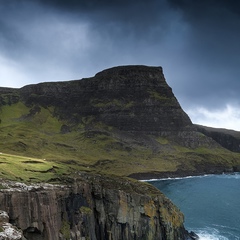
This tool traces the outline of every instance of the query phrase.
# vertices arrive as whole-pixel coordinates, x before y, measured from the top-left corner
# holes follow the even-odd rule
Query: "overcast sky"
[[[240,2],[232,0],[105,0],[0,0],[0,86],[15,87],[21,87],[28,84],[51,81],[78,79],[92,76],[104,69],[119,65],[139,64],[155,66],[162,66],[167,81],[184,110],[188,113],[194,123],[210,126],[240,130],[240,100],[239,96],[240,82]]]

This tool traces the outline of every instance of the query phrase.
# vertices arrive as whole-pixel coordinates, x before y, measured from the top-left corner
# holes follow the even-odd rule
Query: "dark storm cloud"
[[[154,29],[159,31],[163,31],[169,25],[165,23],[166,19],[166,16],[168,5],[165,0],[158,1],[152,0],[148,1],[144,0],[140,0],[136,3],[137,2],[132,0],[126,1],[128,0],[122,1],[118,0],[114,1],[99,1],[95,0],[85,1],[73,1],[75,0],[67,1],[54,1],[40,0],[38,1],[46,5],[46,6],[50,6],[63,12],[68,12],[81,19],[86,19],[91,23],[93,27],[98,27],[99,32],[106,30],[114,30],[114,28],[110,29],[111,25],[112,27],[116,27],[123,32],[131,33],[146,38],[148,37],[148,33]],[[121,36],[122,39],[125,36]]]
[[[212,17],[210,18],[214,18],[216,16],[212,16],[219,13],[223,10],[224,11],[229,11],[233,13],[240,14],[240,5],[239,1],[233,0],[204,0],[200,1],[186,0],[168,0],[170,4],[175,7],[181,9],[188,18],[190,18],[195,21],[200,17],[206,18],[207,17],[206,12],[211,13]]]
[[[240,77],[240,70],[239,66],[240,62],[240,47],[239,43],[240,39],[240,2],[236,1],[219,0],[221,1],[213,0],[194,1],[188,0],[169,0],[173,7],[181,11],[184,20],[189,26],[191,34],[190,34],[188,50],[186,54],[191,63],[189,65],[189,73],[193,72],[196,76],[191,80],[189,79],[187,87],[191,95],[191,88],[192,90],[192,95],[199,96],[199,103],[205,99],[215,106],[227,100],[232,101],[239,101],[237,97],[240,86],[239,75]],[[196,91],[191,83],[192,82],[195,86]]]
[[[240,105],[238,94],[240,87],[239,77],[240,73],[240,2],[231,0],[205,0],[201,1],[185,0],[112,0],[11,0],[0,0],[0,85],[22,86],[31,83],[37,82],[76,79],[91,76],[103,69],[118,65],[139,64],[163,66],[166,79],[185,110],[191,111],[196,110],[210,116],[208,111],[225,109],[230,114],[233,108]]]
[[[63,65],[71,71],[76,73],[74,79],[83,76],[84,71],[93,74],[103,68],[121,64],[154,64],[156,57],[159,53],[161,42],[166,41],[169,30],[172,26],[168,24],[177,17],[169,13],[166,1],[138,1],[138,3],[131,1],[88,1],[46,1],[12,0],[7,4],[3,4],[1,10],[0,20],[2,24],[2,29],[7,29],[2,35],[0,48],[4,54],[22,62],[27,61],[33,71],[39,72],[39,66],[48,63],[61,70]],[[53,74],[49,74],[47,78],[42,80],[52,79]],[[155,64],[159,65],[159,60]],[[59,77],[56,75],[54,80]]]

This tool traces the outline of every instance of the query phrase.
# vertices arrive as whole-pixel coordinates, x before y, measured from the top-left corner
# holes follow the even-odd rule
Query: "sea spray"
[[[205,228],[207,229],[200,230],[196,230],[198,237],[199,235],[199,240],[234,240],[223,236],[221,236],[218,230],[211,228]]]

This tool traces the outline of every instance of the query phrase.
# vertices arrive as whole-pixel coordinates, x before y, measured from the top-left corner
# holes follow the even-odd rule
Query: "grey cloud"
[[[17,1],[12,0],[12,4],[4,5],[0,19],[4,21],[7,31],[3,35],[7,48],[3,44],[1,47],[6,50],[6,54],[12,54],[15,59],[27,60],[35,58],[44,63],[44,56],[54,62],[62,64],[67,61],[66,66],[73,69],[80,68],[84,68],[84,63],[90,65],[85,67],[97,68],[95,71],[107,66],[119,64],[132,64],[136,63],[136,59],[140,59],[147,64],[148,52],[153,52],[152,46],[159,44],[167,34],[170,20],[166,10],[167,6],[165,1],[139,1],[137,5],[134,1],[116,1],[114,2],[102,1],[100,5],[98,1],[37,1],[31,2],[27,0]],[[79,41],[74,41],[86,33],[81,32],[81,24],[87,24],[87,35],[86,40],[91,46],[91,48],[86,47]],[[152,60],[156,57],[151,56]]]
[[[181,13],[182,19],[189,27],[188,46],[185,56],[186,61],[184,63],[185,71],[189,71],[185,75],[185,80],[182,80],[185,90],[178,87],[179,94],[184,98],[188,98],[183,94],[187,94],[189,99],[194,99],[195,104],[208,106],[210,108],[218,107],[227,102],[240,102],[236,97],[240,87],[240,81],[238,80],[240,72],[239,68],[240,56],[240,31],[240,3],[236,1],[212,0],[208,1],[174,0],[169,0],[170,5],[175,9]],[[185,101],[186,106],[192,104]]]
[[[21,84],[52,80],[68,80],[91,76],[102,69],[118,65],[139,64],[162,66],[167,80],[183,107],[187,109],[197,106],[205,106],[209,108],[217,108],[227,103],[239,104],[238,94],[240,87],[240,83],[238,79],[240,75],[239,65],[240,59],[240,18],[240,7],[238,1],[210,0],[197,1],[187,0],[117,0],[113,1],[107,0],[102,1],[94,0],[14,0],[8,1],[0,0],[0,57],[17,62],[18,66],[26,75],[27,80]]]

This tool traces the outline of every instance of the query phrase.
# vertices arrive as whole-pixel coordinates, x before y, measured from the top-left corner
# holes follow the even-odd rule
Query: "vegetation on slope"
[[[140,178],[145,177],[196,174],[240,170],[240,153],[234,152],[222,143],[232,142],[239,148],[238,140],[234,141],[229,137],[218,135],[211,131],[194,126],[188,116],[182,109],[169,86],[166,82],[161,67],[133,66],[121,66],[102,71],[91,78],[74,81],[47,83],[26,86],[20,89],[0,88],[0,151],[2,155],[0,176],[13,179],[21,178],[26,181],[53,181],[66,179],[68,175],[80,171],[136,177]]]
[[[232,166],[239,165],[239,155],[219,147],[205,147],[191,148],[185,147],[174,141],[174,139],[147,134],[148,135],[135,134],[120,131],[112,127],[107,126],[99,122],[94,122],[94,118],[90,118],[83,117],[81,123],[69,129],[66,121],[60,120],[54,116],[54,109],[51,107],[42,108],[44,107],[32,108],[28,107],[19,101],[18,103],[2,106],[0,113],[0,133],[1,137],[0,148],[0,167],[1,165],[0,177],[17,180],[30,181],[56,181],[56,179],[62,179],[72,173],[79,171],[89,171],[99,173],[105,173],[123,176],[128,176],[132,174],[148,172],[155,173],[194,172],[200,171],[204,172],[208,171],[208,166],[230,169]]]

